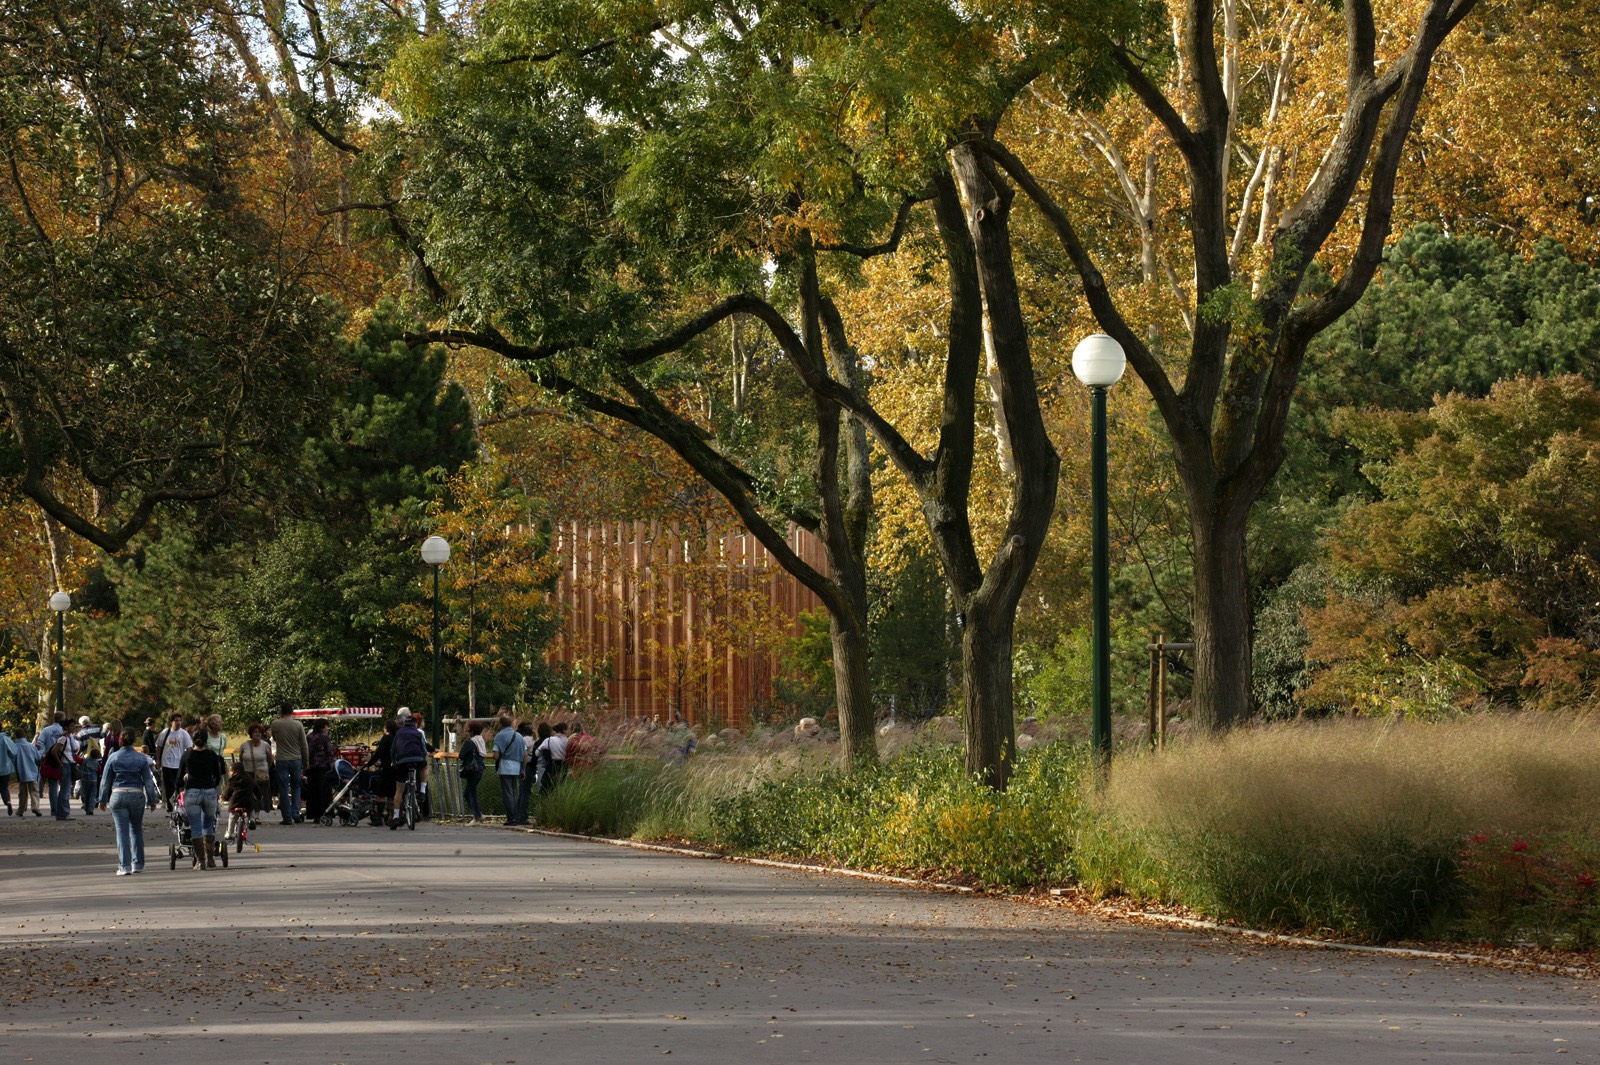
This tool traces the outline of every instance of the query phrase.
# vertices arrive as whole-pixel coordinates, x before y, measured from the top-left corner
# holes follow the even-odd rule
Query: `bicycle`
[[[234,807],[229,810],[229,818],[222,845],[224,863],[226,864],[226,853],[229,845],[232,845],[236,853],[240,853],[248,840],[249,823],[251,819],[249,810]]]
[[[409,830],[414,831],[419,816],[418,779],[418,771],[415,765],[410,765],[406,769],[403,783],[399,815],[390,819],[390,830],[396,830],[403,819]]]

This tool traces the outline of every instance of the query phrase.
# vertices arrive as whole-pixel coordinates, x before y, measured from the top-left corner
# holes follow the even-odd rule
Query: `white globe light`
[[[49,602],[50,608],[58,613],[62,613],[67,611],[71,608],[72,602],[70,595],[63,591],[58,591],[51,596]]]
[[[1126,359],[1123,347],[1113,338],[1101,332],[1085,337],[1075,348],[1072,357],[1072,368],[1075,375],[1087,387],[1108,387],[1119,381],[1126,367]]]
[[[425,539],[421,547],[421,555],[424,562],[428,564],[437,566],[448,562],[451,556],[451,550],[447,540],[434,534]]]

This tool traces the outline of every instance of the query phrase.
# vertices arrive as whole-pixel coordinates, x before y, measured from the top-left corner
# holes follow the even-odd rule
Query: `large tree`
[[[181,0],[128,4],[105,0],[24,0],[6,5],[0,75],[0,464],[14,486],[69,532],[106,550],[120,551],[163,505],[220,498],[246,481],[261,460],[278,461],[296,446],[307,400],[317,394],[317,354],[332,321],[305,283],[316,262],[262,206],[270,196],[251,165],[259,126],[251,100],[239,91],[205,6]]]
[[[1126,297],[1079,231],[1084,210],[1057,197],[1004,136],[978,138],[977,148],[1003,168],[1038,206],[1069,255],[1100,326],[1121,343],[1167,427],[1187,506],[1194,556],[1194,714],[1206,727],[1227,727],[1251,714],[1251,601],[1245,542],[1250,510],[1282,463],[1291,406],[1309,342],[1357,303],[1381,261],[1394,216],[1396,180],[1435,57],[1449,34],[1475,6],[1475,0],[1427,0],[1396,5],[1414,18],[1408,34],[1382,33],[1371,0],[1343,3],[1343,85],[1320,82],[1295,66],[1295,37],[1307,21],[1332,18],[1316,9],[1256,31],[1279,44],[1279,59],[1259,81],[1268,91],[1255,102],[1257,143],[1242,144],[1250,99],[1239,62],[1250,35],[1240,0],[1189,0],[1173,6],[1178,65],[1167,71],[1149,61],[1157,42],[1126,39],[1106,42],[1134,99],[1179,157],[1185,182],[1180,215],[1192,265],[1192,281],[1171,283],[1184,308],[1185,332],[1155,334],[1125,312]],[[1319,151],[1302,128],[1280,120],[1290,90],[1306,81],[1321,91],[1311,106],[1332,130]],[[1307,292],[1307,277],[1320,256],[1334,277],[1319,291]],[[1231,169],[1239,156],[1255,164],[1246,175]],[[1321,162],[1296,168],[1291,161],[1319,157]]]

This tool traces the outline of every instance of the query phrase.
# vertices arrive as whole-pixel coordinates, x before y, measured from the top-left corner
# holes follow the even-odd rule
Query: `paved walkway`
[[[635,1063],[657,1059],[746,1063],[1055,1062],[1600,1063],[1600,985],[1545,975],[1246,943],[1229,937],[1107,924],[997,900],[923,892],[844,879],[668,856],[483,827],[423,825],[416,832],[267,824],[227,872],[167,871],[165,818],[150,819],[151,871],[117,878],[108,816],[62,822],[0,818],[0,1062],[317,1063]]]

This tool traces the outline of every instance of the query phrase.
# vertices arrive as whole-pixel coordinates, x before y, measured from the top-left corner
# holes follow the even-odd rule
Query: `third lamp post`
[[[1107,389],[1122,377],[1127,362],[1121,345],[1109,335],[1096,333],[1079,342],[1072,355],[1073,373],[1090,389],[1092,414],[1092,705],[1091,710],[1093,759],[1102,772],[1109,770],[1112,748],[1110,696],[1109,541],[1107,511]]]
[[[63,646],[64,624],[64,613],[71,609],[72,601],[70,595],[63,591],[58,591],[49,598],[49,606],[55,613],[55,667],[54,671],[55,687],[55,711],[61,713],[65,711],[64,697]]]
[[[443,731],[440,715],[440,631],[439,608],[439,569],[451,558],[451,550],[447,540],[437,535],[429,535],[421,546],[421,556],[424,562],[433,567],[432,622],[432,649],[433,655],[432,684],[432,715],[430,722],[436,734],[436,745],[442,742]]]

